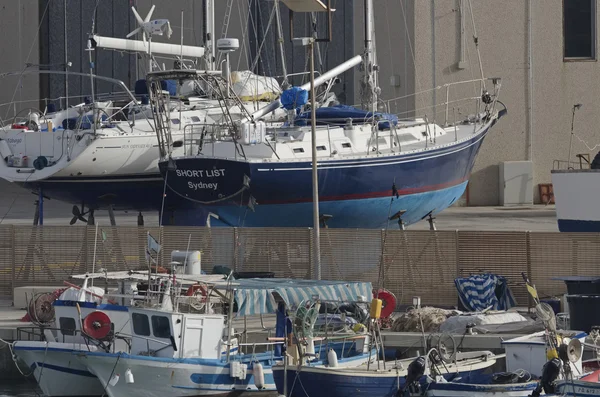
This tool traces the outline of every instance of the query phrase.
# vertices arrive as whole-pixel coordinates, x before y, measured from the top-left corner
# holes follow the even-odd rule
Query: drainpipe
[[[528,0],[528,81],[529,85],[528,90],[528,126],[527,149],[527,161],[533,161],[533,134],[534,130],[533,123],[533,91],[534,83],[533,60],[533,49],[532,45],[533,41],[533,24],[532,0]]]

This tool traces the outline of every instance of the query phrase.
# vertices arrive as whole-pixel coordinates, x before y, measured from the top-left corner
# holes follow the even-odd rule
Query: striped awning
[[[215,287],[221,290],[235,288],[235,301],[238,307],[237,316],[246,316],[275,313],[277,309],[276,297],[282,299],[289,308],[297,307],[301,302],[317,298],[323,301],[354,302],[358,300],[360,296],[364,297],[368,303],[372,300],[372,286],[370,282],[321,281],[314,280],[278,279],[242,279],[234,281],[229,284],[220,283]]]

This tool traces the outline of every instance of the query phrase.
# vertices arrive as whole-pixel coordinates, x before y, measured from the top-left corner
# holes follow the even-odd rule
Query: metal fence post
[[[233,242],[232,246],[233,252],[233,269],[236,273],[238,270],[238,254],[239,256],[238,243],[239,238],[238,233],[238,228],[234,226],[233,231]]]
[[[11,295],[14,307],[14,293],[16,278],[15,280],[16,274],[16,254],[15,233],[15,229],[14,225],[10,225],[9,231],[10,235],[9,242],[10,240],[10,251],[11,273]]]
[[[532,284],[534,283],[532,275],[531,246],[531,242],[530,231],[526,231],[526,245],[527,275],[529,279]],[[533,301],[531,296],[528,292],[527,294],[528,298],[528,312],[533,306]]]
[[[459,231],[457,228],[455,231],[455,251],[456,269],[455,278],[458,278],[460,274],[460,256],[459,235]]]
[[[309,279],[314,279],[314,255],[313,250],[314,252],[312,233],[313,230],[310,226],[307,230],[308,234],[307,235],[308,239],[309,253],[308,271]]]
[[[380,272],[381,270],[381,284],[377,287],[385,288],[386,284],[386,263],[385,259],[386,245],[386,230],[382,228],[380,236],[381,252],[381,258],[380,262],[381,266]]]

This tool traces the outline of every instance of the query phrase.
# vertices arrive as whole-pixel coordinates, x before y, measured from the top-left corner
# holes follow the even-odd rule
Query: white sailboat
[[[0,177],[29,189],[41,191],[47,196],[76,204],[83,204],[92,210],[111,206],[115,209],[154,210],[161,208],[163,184],[158,167],[159,152],[155,129],[147,117],[153,118],[147,99],[146,81],[138,81],[132,93],[121,81],[91,74],[68,72],[69,75],[77,75],[111,83],[120,94],[98,101],[105,96],[97,94],[83,104],[55,112],[50,109],[25,109],[0,127]],[[175,145],[182,144],[191,131],[191,124],[198,123],[217,125],[227,119],[237,120],[255,110],[257,103],[271,100],[280,94],[281,89],[275,79],[255,75],[249,72],[234,72],[229,77],[239,82],[230,93],[222,93],[206,80],[199,83],[189,82],[173,92],[172,83],[163,86],[174,98],[169,109]],[[143,21],[133,8],[140,26],[129,35],[142,31],[143,41],[106,37],[93,34],[88,39],[88,51],[100,48],[146,54],[151,70],[158,70],[152,56],[161,55],[178,59],[181,68],[190,63],[197,65],[205,62],[207,52],[213,53],[216,43],[213,39],[204,47],[200,47],[152,42],[152,35],[170,33],[170,26],[167,20],[151,20],[153,8]],[[217,76],[222,74],[221,70],[214,70],[212,60],[202,72],[206,76]],[[214,16],[214,2],[207,2],[206,14]],[[41,70],[35,73],[68,73]],[[282,117],[282,113],[273,116],[273,120]],[[210,38],[215,34],[213,23]],[[228,40],[230,45],[236,41]]]

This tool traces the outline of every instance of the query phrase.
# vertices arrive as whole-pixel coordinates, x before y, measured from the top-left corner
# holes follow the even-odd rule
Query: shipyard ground
[[[532,206],[506,207],[451,207],[440,214],[435,218],[436,227],[440,230],[484,230],[507,231],[558,231],[555,210],[553,205],[536,205]],[[34,203],[37,197],[29,192],[3,182],[0,185],[0,225],[31,225],[35,210]],[[52,200],[44,200],[44,225],[68,225],[72,217],[72,205]],[[138,225],[138,212],[131,212],[115,211],[117,225],[130,226]],[[154,213],[144,213],[144,223],[148,226],[158,226],[158,215]],[[107,211],[96,211],[95,216],[96,221],[101,225],[110,225]],[[408,228],[416,230],[429,230],[429,222],[423,221]],[[389,228],[397,229],[398,225],[392,220]]]

